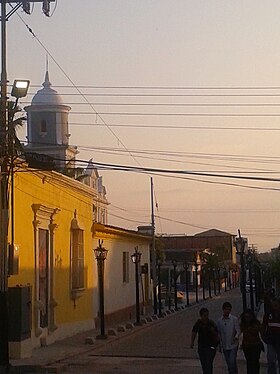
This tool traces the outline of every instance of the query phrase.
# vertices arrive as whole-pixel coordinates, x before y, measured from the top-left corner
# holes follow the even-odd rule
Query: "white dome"
[[[47,71],[45,76],[45,80],[43,84],[43,88],[37,91],[32,100],[31,105],[64,105],[61,97],[57,92],[57,91],[51,88],[51,83],[50,83],[48,71]]]

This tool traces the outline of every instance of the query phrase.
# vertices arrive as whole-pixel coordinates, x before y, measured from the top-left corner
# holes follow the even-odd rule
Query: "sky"
[[[151,223],[150,179],[153,175],[156,204],[156,233],[161,234],[184,234],[189,235],[213,228],[236,234],[238,229],[262,252],[279,245],[280,239],[280,181],[248,180],[215,176],[164,173],[170,170],[196,172],[255,178],[279,178],[280,104],[280,2],[272,0],[266,2],[259,0],[212,1],[188,0],[59,0],[51,4],[51,17],[44,17],[39,3],[35,4],[31,15],[27,15],[20,10],[9,19],[7,33],[7,66],[9,82],[15,79],[30,79],[31,85],[28,97],[21,101],[22,106],[28,104],[43,82],[48,54],[50,79],[55,89],[62,95],[65,104],[71,105],[70,124],[71,144],[79,146],[79,159],[109,164],[161,169],[158,174],[101,170],[109,202],[109,224],[132,229]],[[23,128],[18,135],[24,140],[27,128]],[[29,32],[26,25],[33,30],[34,36]]]

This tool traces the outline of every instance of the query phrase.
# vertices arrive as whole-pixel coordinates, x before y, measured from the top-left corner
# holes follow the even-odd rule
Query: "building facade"
[[[80,182],[56,172],[36,171],[21,167],[15,174],[14,186],[15,205],[13,233],[17,259],[13,257],[13,264],[10,268],[9,286],[10,304],[12,337],[10,338],[11,358],[31,356],[33,348],[50,344],[55,341],[82,331],[90,330],[95,327],[99,316],[97,267],[93,249],[97,246],[99,239],[103,241],[104,247],[109,250],[105,266],[105,318],[109,321],[128,320],[133,317],[135,306],[135,288],[134,271],[131,256],[137,246],[142,253],[141,264],[149,263],[149,250],[150,238],[135,231],[107,226],[96,222],[93,209],[99,197],[98,191]],[[149,272],[141,277],[143,283],[141,303],[145,305],[150,297]],[[31,321],[29,331],[15,330],[13,319],[23,319],[23,327]]]

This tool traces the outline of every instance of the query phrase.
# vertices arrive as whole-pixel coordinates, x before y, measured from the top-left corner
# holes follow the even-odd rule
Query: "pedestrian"
[[[261,323],[257,319],[254,313],[251,309],[247,309],[242,313],[241,318],[240,328],[242,336],[242,344],[241,346],[243,350],[244,355],[246,359],[247,367],[247,374],[259,374],[260,366],[259,362],[261,351],[264,350],[264,346],[262,342],[260,337],[261,329]]]
[[[218,319],[217,325],[220,341],[220,345],[224,355],[228,370],[229,374],[238,374],[237,362],[236,361],[239,342],[240,328],[239,323],[237,317],[231,314],[232,306],[229,302],[225,302],[222,307],[222,312],[223,312],[222,316]]]
[[[263,339],[267,345],[267,357],[268,367],[267,374],[277,374],[276,366],[278,361],[279,374],[280,372],[280,299],[274,298],[271,303],[271,308],[270,312],[264,315],[262,327],[262,335]]]
[[[264,314],[269,314],[271,311],[271,303],[272,301],[275,297],[275,290],[274,288],[270,288],[264,292]]]
[[[198,335],[198,353],[201,364],[202,369],[204,374],[213,374],[213,363],[216,352],[216,349],[219,342],[218,337],[218,333],[216,324],[211,320],[209,318],[209,312],[207,308],[201,308],[199,313],[200,317],[194,325],[192,331],[191,339],[190,348],[194,348],[194,344],[197,333]]]

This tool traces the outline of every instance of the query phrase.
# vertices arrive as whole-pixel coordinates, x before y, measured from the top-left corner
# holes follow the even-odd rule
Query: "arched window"
[[[40,126],[40,132],[44,134],[47,133],[47,124],[46,120],[42,120]]]

